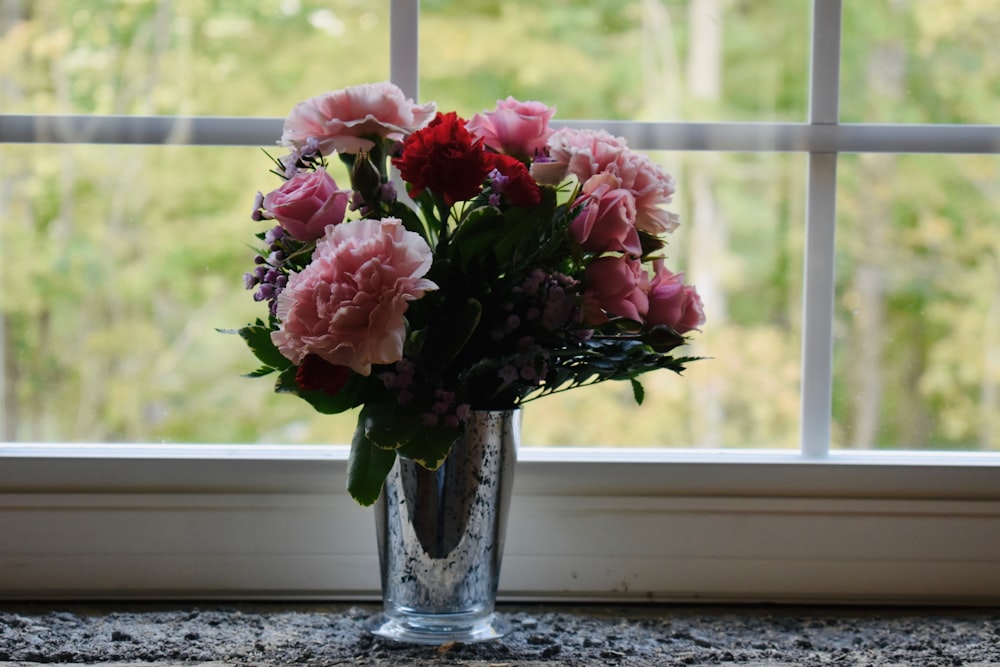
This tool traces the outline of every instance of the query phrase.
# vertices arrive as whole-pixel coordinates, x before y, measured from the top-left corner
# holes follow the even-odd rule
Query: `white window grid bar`
[[[1000,154],[1000,125],[896,124],[843,124],[839,122],[839,82],[842,0],[813,0],[809,119],[806,123],[771,122],[658,122],[581,120],[559,121],[555,126],[605,130],[624,137],[632,147],[642,150],[743,152],[804,152],[809,154],[803,311],[801,438],[801,454],[812,459],[830,454],[836,191],[837,156],[841,153],[889,152],[894,153]],[[0,114],[0,143],[16,143],[235,146],[259,147],[274,144],[282,129],[283,118],[248,117]],[[390,0],[390,78],[409,96],[419,100],[419,0]]]
[[[800,452],[807,457],[824,457],[830,453],[833,352],[833,328],[835,297],[835,237],[838,152],[809,152],[803,294],[802,373],[800,396]],[[842,9],[840,0],[814,0],[812,8],[812,24],[809,103],[809,122],[813,127],[836,126],[839,121],[840,54]]]
[[[391,0],[390,7],[390,80],[394,83],[408,96],[419,101],[419,0]]]
[[[553,126],[583,129],[602,129],[625,138],[632,147],[641,150],[744,152],[877,153],[1000,154],[1000,125],[898,124],[841,124],[835,125],[783,122],[715,122],[711,123],[580,120],[553,121]],[[260,147],[274,144],[282,129],[283,118],[250,117],[0,114],[0,143],[103,144],[224,146]]]

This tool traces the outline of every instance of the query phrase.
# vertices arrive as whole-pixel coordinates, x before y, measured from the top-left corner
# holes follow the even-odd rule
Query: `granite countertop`
[[[0,667],[50,663],[172,666],[285,665],[473,665],[477,667],[631,665],[681,666],[726,665],[785,667],[825,665],[915,667],[1000,667],[1000,610],[980,608],[840,608],[769,606],[669,606],[503,605],[500,609],[513,624],[513,633],[501,640],[481,644],[428,647],[395,644],[367,635],[361,623],[380,609],[375,605],[260,604],[0,603]]]

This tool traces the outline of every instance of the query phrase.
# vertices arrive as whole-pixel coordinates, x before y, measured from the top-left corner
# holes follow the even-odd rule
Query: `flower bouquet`
[[[658,368],[680,372],[692,358],[672,355],[705,320],[699,294],[666,267],[664,237],[678,226],[677,216],[663,208],[675,190],[674,180],[660,167],[607,132],[549,128],[553,108],[509,98],[469,120],[411,100],[391,83],[372,83],[346,88],[299,103],[286,119],[280,143],[290,151],[272,162],[281,185],[256,199],[252,218],[269,226],[261,231],[255,269],[245,275],[245,285],[268,309],[266,316],[238,331],[262,364],[251,376],[277,374],[276,391],[298,395],[324,414],[360,408],[348,466],[348,490],[360,504],[373,504],[398,455],[432,470],[444,460],[472,411],[512,409],[543,396],[609,380],[629,380],[638,403],[644,398],[638,376]],[[346,164],[351,184],[342,188],[327,170],[334,158]],[[389,164],[396,168],[410,198],[402,197],[390,176]]]

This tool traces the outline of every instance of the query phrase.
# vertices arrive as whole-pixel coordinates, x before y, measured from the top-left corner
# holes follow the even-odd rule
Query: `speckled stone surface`
[[[219,605],[0,603],[0,667],[49,663],[220,667],[234,665],[472,665],[478,667],[558,665],[574,666],[611,665],[699,666],[704,665],[785,666],[1000,667],[1000,611],[980,608],[948,609],[673,606],[501,606],[514,631],[502,640],[482,644],[429,647],[395,644],[365,634],[362,622],[380,609],[374,605]]]

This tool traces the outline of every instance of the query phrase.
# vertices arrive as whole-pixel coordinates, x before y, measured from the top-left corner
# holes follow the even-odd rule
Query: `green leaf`
[[[541,188],[541,201],[539,205],[527,208],[511,208],[505,212],[504,236],[495,245],[496,256],[500,265],[506,267],[521,267],[536,263],[541,256],[552,252],[552,240],[557,244],[561,242],[562,230],[570,223],[566,215],[557,215],[556,194],[552,188]]]
[[[467,301],[450,304],[447,310],[449,317],[446,321],[429,322],[426,328],[426,336],[423,341],[421,352],[425,370],[432,375],[437,375],[461,352],[479,324],[482,312],[482,303],[470,297]]]
[[[450,452],[455,441],[461,434],[461,428],[427,427],[413,433],[413,437],[404,445],[397,450],[400,455],[413,460],[428,470],[436,470],[444,461]]]
[[[645,394],[645,390],[640,382],[634,378],[630,379],[630,380],[634,398],[637,405],[641,405],[643,402]]]
[[[673,330],[665,326],[654,326],[643,334],[642,338],[644,342],[651,346],[657,353],[666,353],[686,343],[685,338]]]
[[[277,369],[269,366],[263,366],[253,371],[242,376],[250,378],[263,377],[272,373],[277,372]]]
[[[413,209],[399,201],[394,201],[388,207],[388,212],[393,216],[399,218],[402,222],[405,229],[419,234],[430,246],[430,241],[427,229],[424,223]]]
[[[489,205],[472,210],[464,219],[455,232],[450,246],[459,265],[467,272],[473,266],[479,267],[492,262],[495,255],[495,246],[504,233],[504,219],[499,210]]]
[[[431,233],[436,236],[440,234],[442,225],[447,223],[438,218],[438,210],[433,196],[429,190],[426,190],[413,199],[420,209]]]
[[[340,392],[332,394],[321,391],[303,391],[296,382],[297,366],[291,366],[281,371],[275,385],[275,392],[280,393],[294,394],[306,401],[318,412],[322,414],[337,414],[356,407],[362,403],[365,378],[354,373]]]
[[[419,418],[394,401],[372,401],[365,404],[359,416],[359,426],[364,428],[366,436],[374,445],[387,450],[394,450],[407,442],[411,436],[411,432],[419,426]]]
[[[238,334],[243,338],[250,350],[264,365],[280,371],[292,366],[292,362],[282,355],[271,339],[271,329],[258,320],[256,324],[246,326],[238,330]]]
[[[350,494],[362,506],[371,506],[378,498],[386,478],[391,470],[396,458],[396,452],[378,447],[368,437],[364,417],[359,415],[359,421],[352,441],[347,470],[347,487]]]

